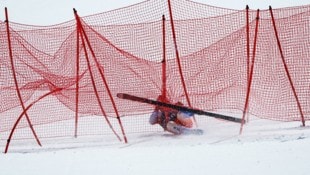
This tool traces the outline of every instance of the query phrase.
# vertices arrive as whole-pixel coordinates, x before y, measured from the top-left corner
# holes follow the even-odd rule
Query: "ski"
[[[176,131],[174,132],[177,133],[180,135],[203,135],[204,131],[202,129],[192,128],[188,128],[175,126],[172,128]]]
[[[123,93],[118,93],[117,96],[118,98],[125,99],[138,102],[150,104],[158,106],[161,106],[177,110],[186,111],[187,111],[200,115],[205,115],[207,116],[225,120],[233,122],[240,123],[242,122],[242,119],[224,115],[215,113],[213,113],[201,110],[189,108],[184,106],[180,106],[168,103],[166,103],[158,101],[145,98],[127,94]]]
[[[182,131],[182,134],[185,135],[203,135],[204,131],[201,129],[194,129],[188,128],[190,129],[186,129]]]

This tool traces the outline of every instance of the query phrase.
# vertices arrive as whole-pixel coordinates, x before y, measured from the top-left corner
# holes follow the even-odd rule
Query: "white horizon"
[[[24,24],[33,25],[52,25],[57,24],[68,21],[74,19],[73,8],[77,10],[80,16],[85,16],[108,11],[132,5],[142,2],[146,0],[128,0],[124,1],[118,0],[105,0],[104,2],[101,0],[68,0],[64,1],[58,0],[44,0],[44,2],[41,0],[29,0],[21,2],[20,0],[0,0],[0,20],[4,21],[5,17],[4,8],[6,7],[8,8],[10,21]],[[223,0],[219,1],[213,0],[193,0],[191,1],[202,3],[213,6],[232,9],[243,10],[248,4],[251,9],[268,9],[270,5],[274,8],[280,8],[296,6],[306,5],[310,4],[309,0],[300,0],[296,1],[286,0],[273,0],[269,1],[259,0],[240,0],[237,2],[232,3],[232,0]]]

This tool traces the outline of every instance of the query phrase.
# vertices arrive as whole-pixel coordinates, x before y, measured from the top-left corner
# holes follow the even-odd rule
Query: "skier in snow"
[[[165,130],[177,135],[184,134],[190,134],[193,130],[189,129],[192,128],[194,122],[193,118],[194,114],[188,111],[180,111],[168,108],[157,106],[156,107],[150,117],[149,122],[151,125],[158,124]],[[160,101],[164,102],[163,96],[159,96],[157,100]],[[182,106],[184,105],[180,102],[178,102],[174,105]]]

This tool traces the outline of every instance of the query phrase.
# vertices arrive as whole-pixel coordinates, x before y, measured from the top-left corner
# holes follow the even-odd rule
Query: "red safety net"
[[[171,102],[180,101],[192,107],[209,111],[222,110],[234,110],[245,111],[260,118],[283,121],[301,121],[310,119],[310,23],[310,6],[305,6],[259,11],[259,19],[256,10],[236,10],[220,8],[185,0],[171,1],[171,12],[166,1],[150,0],[135,5],[107,12],[84,17],[77,16],[74,20],[51,26],[34,26],[0,21],[0,100],[0,137],[6,140],[16,125],[13,138],[19,139],[32,138],[35,132],[39,138],[79,135],[115,133],[119,139],[126,139],[124,132],[142,132],[154,130],[140,114],[152,113],[153,106],[116,98],[116,93],[125,93],[147,98],[154,99],[164,91]],[[162,64],[164,55],[166,68],[163,77]],[[122,120],[126,121],[123,129]],[[274,19],[270,15],[273,11]],[[161,20],[164,14],[165,20]],[[33,125],[33,131],[29,130]]]

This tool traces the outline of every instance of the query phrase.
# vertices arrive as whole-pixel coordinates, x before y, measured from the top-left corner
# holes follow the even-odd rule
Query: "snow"
[[[223,175],[234,174],[242,175],[246,174],[257,175],[267,174],[296,175],[306,175],[310,173],[310,127],[300,127],[301,122],[279,122],[250,118],[250,122],[244,126],[243,133],[239,135],[240,124],[232,123],[210,118],[204,123],[199,123],[199,127],[205,130],[205,134],[201,136],[190,135],[186,136],[174,136],[166,132],[155,132],[128,134],[128,144],[119,141],[113,136],[92,136],[73,138],[62,138],[45,140],[46,144],[40,147],[33,143],[21,141],[9,150],[9,154],[0,154],[0,171],[2,175],[42,175],[57,175],[114,174],[123,174],[132,175],[145,174],[149,175],[156,174],[200,175],[210,174]],[[73,15],[71,10],[74,6],[82,16],[113,9],[141,2],[137,0],[130,0],[124,1],[118,0],[68,0],[64,1],[56,0],[29,0],[25,1],[15,0],[0,0],[0,8],[8,7],[12,21],[28,24],[50,25],[72,19]],[[268,2],[259,0],[243,1],[236,3],[229,1],[200,0],[199,2],[207,3],[212,5],[230,8],[243,9],[245,5],[249,4],[251,8],[268,8],[269,4],[275,7],[281,7],[308,4],[307,0],[292,1],[276,0]],[[1,13],[0,20],[5,19]],[[5,145],[0,144],[1,150]]]
[[[282,143],[274,142],[246,143],[217,145],[199,144],[195,143],[179,146],[159,146],[156,144],[152,146],[134,146],[122,148],[123,147],[110,147],[104,146],[96,148],[89,148],[64,150],[43,152],[27,154],[10,154],[1,157],[1,171],[4,174],[67,174],[91,174],[95,175],[104,174],[126,174],[130,175],[145,174],[177,174],[181,175],[190,174],[221,174],[225,175],[230,174],[250,174],[254,175],[269,174],[275,174],[288,175],[292,174],[299,175],[304,175],[309,174],[309,163],[307,158],[309,154],[304,150],[309,150],[309,139],[300,141],[291,141]],[[175,145],[175,140],[170,142]],[[158,139],[155,143],[162,141]]]
[[[222,175],[233,174],[244,174],[259,175],[263,174],[300,175],[306,175],[310,173],[309,161],[310,131],[309,127],[300,127],[301,122],[289,122],[285,123],[252,118],[250,122],[244,126],[243,134],[239,135],[240,124],[224,121],[216,119],[208,118],[205,123],[199,123],[200,127],[205,131],[204,135],[197,136],[195,135],[175,136],[167,132],[154,132],[131,134],[127,135],[129,143],[120,142],[113,136],[87,136],[75,138],[55,138],[45,141],[42,148],[33,143],[18,144],[9,150],[8,154],[4,154],[0,156],[0,170],[1,174],[21,174],[25,175],[48,174],[73,174],[77,175],[90,174],[94,175],[105,174],[126,174],[130,175],[145,174],[173,174],[184,175],[193,174],[197,175],[214,174]]]

